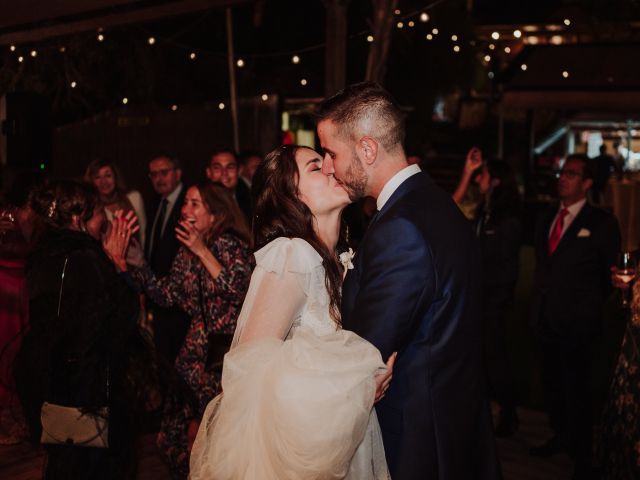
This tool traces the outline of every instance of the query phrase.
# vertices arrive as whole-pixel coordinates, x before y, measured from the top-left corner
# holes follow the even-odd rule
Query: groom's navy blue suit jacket
[[[376,346],[385,360],[394,352],[398,352],[391,384],[385,396],[376,406],[391,475],[394,480],[495,479],[501,477],[496,455],[486,391],[481,346],[481,304],[479,274],[479,251],[470,226],[449,195],[435,185],[426,173],[417,173],[403,182],[372,221],[354,259],[354,269],[349,271],[343,287],[342,321],[345,329],[352,330]]]

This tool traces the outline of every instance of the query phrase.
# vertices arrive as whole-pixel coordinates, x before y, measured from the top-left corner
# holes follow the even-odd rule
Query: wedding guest
[[[146,216],[142,197],[138,191],[134,190],[126,190],[120,171],[113,162],[105,159],[97,159],[88,164],[85,174],[84,180],[93,184],[98,191],[101,203],[104,207],[106,218],[110,222],[113,218],[113,213],[117,210],[129,211],[133,210],[138,219],[138,224],[140,228],[138,235],[141,244],[144,246],[145,240]]]
[[[617,364],[611,382],[608,399],[601,421],[598,448],[601,480],[631,480],[640,478],[640,352],[637,347],[640,343],[640,282],[634,282],[631,306],[631,317],[627,324]],[[613,270],[612,281],[617,288],[628,290],[630,285],[622,282]]]
[[[162,277],[167,276],[181,244],[175,236],[175,228],[179,221],[186,191],[182,183],[182,171],[180,163],[177,158],[166,155],[159,155],[150,161],[148,167],[149,171],[148,175],[157,196],[154,200],[150,213],[146,236],[145,257],[150,268],[157,276]],[[179,307],[172,307],[166,308],[149,299],[146,305],[152,319],[151,324],[156,348],[159,354],[168,364],[173,364],[185,337],[189,324],[189,317]]]
[[[145,409],[146,397],[155,374],[151,351],[139,331],[136,323],[138,304],[136,294],[117,273],[98,240],[103,226],[104,212],[93,186],[73,181],[62,181],[49,184],[35,193],[31,199],[31,207],[45,225],[27,265],[30,325],[15,361],[15,381],[32,439],[36,443],[42,436],[58,440],[45,444],[46,456],[44,479],[90,478],[95,479],[133,478],[135,464],[133,460],[136,425]],[[40,416],[45,403],[78,408],[87,414],[102,418],[108,423],[105,448],[89,448],[81,445],[88,437],[80,432],[73,438],[78,444],[70,442],[55,428],[61,420],[54,420],[44,428],[42,423],[48,416]],[[101,428],[96,434],[102,439],[105,429]]]
[[[496,436],[507,436],[515,433],[518,427],[518,419],[516,409],[515,378],[508,351],[506,337],[508,316],[513,304],[514,292],[519,270],[519,255],[521,235],[520,210],[520,196],[515,178],[509,167],[503,162],[483,162],[481,151],[474,147],[468,153],[460,183],[454,195],[456,202],[461,203],[472,181],[478,189],[480,196],[480,202],[473,213],[472,224],[474,231],[480,242],[482,257],[483,323],[484,355],[490,392],[500,407],[499,419],[495,429]]]
[[[538,338],[542,364],[543,387],[547,411],[554,436],[541,445],[531,449],[531,455],[547,456],[566,451],[574,461],[575,479],[589,478],[591,474],[592,420],[591,370],[594,349],[602,329],[603,304],[611,288],[609,268],[614,264],[621,243],[618,223],[612,214],[592,206],[587,201],[587,193],[594,183],[591,164],[585,155],[573,154],[566,159],[559,175],[557,190],[559,205],[548,211],[537,225],[535,240],[536,266],[532,298],[532,323]]]
[[[238,159],[240,180],[242,180],[250,190],[252,185],[252,181],[256,170],[262,161],[262,155],[254,151],[245,151],[239,155]]]
[[[239,165],[235,153],[227,149],[215,151],[212,155],[206,169],[206,176],[211,182],[220,183],[231,192],[234,199],[244,215],[248,225],[251,225],[252,215],[251,192],[250,188],[245,183],[239,181]]]
[[[164,413],[157,442],[169,464],[174,478],[182,479],[188,476],[189,440],[197,431],[197,425],[208,402],[221,391],[221,374],[208,362],[213,334],[233,334],[237,318],[249,284],[253,262],[250,247],[250,235],[241,213],[229,193],[224,187],[207,182],[190,187],[187,191],[175,234],[181,246],[167,275],[163,277],[156,276],[147,264],[142,262],[139,254],[132,268],[128,268],[124,251],[110,251],[120,270],[129,270],[132,278],[154,302],[163,307],[177,306],[187,313],[191,319],[188,331],[175,362],[175,369],[183,382],[186,392],[173,391],[165,401]]]

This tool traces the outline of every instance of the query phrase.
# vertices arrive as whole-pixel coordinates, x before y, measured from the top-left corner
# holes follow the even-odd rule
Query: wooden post
[[[235,66],[233,39],[233,33],[232,12],[230,7],[226,7],[226,26],[227,42],[228,68],[230,87],[230,101],[232,121],[233,131],[233,142],[234,150],[237,154],[240,150],[238,126],[237,95],[236,87]]]
[[[325,96],[329,97],[345,87],[346,79],[346,54],[347,32],[347,9],[349,0],[323,0],[326,11],[325,34],[326,38],[325,57]]]
[[[373,4],[374,16],[372,24],[372,28],[374,40],[371,45],[368,57],[365,79],[370,81],[374,81],[380,84],[383,83],[386,71],[386,64],[391,38],[391,34],[394,21],[394,12],[397,7],[398,0],[372,0]]]

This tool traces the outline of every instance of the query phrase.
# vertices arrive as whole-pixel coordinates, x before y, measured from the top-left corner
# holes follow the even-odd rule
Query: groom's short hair
[[[322,121],[329,120],[335,123],[343,136],[353,139],[363,135],[368,135],[376,139],[387,151],[391,152],[402,147],[405,137],[405,124],[404,115],[391,95],[377,83],[371,82],[363,82],[349,86],[322,102],[316,113],[318,123]]]

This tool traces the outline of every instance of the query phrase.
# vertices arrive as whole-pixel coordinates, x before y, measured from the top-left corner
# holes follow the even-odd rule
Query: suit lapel
[[[585,204],[562,237],[553,255],[555,255],[559,252],[567,248],[576,241],[577,235],[580,229],[584,227],[585,222],[589,215],[591,207],[587,202]]]

